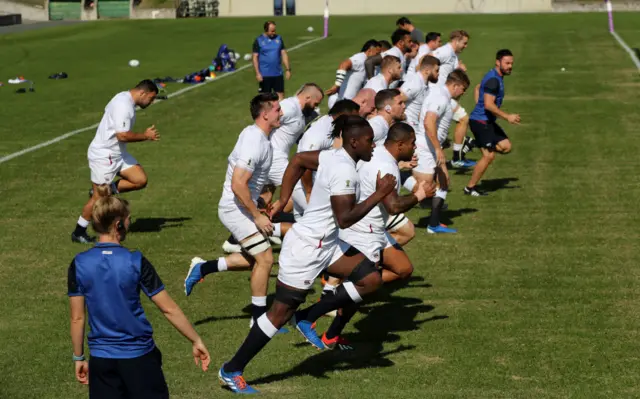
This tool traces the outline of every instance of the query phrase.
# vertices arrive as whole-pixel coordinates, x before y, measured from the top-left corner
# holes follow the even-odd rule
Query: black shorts
[[[138,358],[126,359],[117,359],[94,357],[89,358],[89,393],[90,399],[169,399],[168,388],[162,370],[162,356],[157,347],[150,352]]]
[[[263,77],[263,81],[259,83],[259,93],[269,93],[273,92],[278,93],[284,93],[284,78],[281,74],[280,76],[267,77]]]
[[[470,120],[469,123],[470,128],[477,142],[477,147],[479,148],[494,149],[499,142],[508,138],[507,134],[503,130],[496,122]]]

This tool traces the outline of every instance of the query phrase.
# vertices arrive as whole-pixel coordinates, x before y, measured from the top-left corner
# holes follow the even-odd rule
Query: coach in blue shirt
[[[256,72],[256,78],[259,84],[259,93],[276,92],[281,100],[284,98],[284,82],[282,64],[286,67],[284,76],[288,81],[291,77],[291,73],[288,55],[282,37],[276,33],[276,25],[274,21],[267,21],[264,25],[264,33],[257,37],[253,44],[253,65]]]
[[[128,202],[112,196],[106,196],[96,201],[92,213],[93,229],[100,234],[99,242],[91,249],[76,255],[68,270],[68,292],[71,308],[71,333],[76,377],[79,382],[89,385],[89,395],[91,399],[147,398],[162,399],[170,397],[163,373],[161,355],[153,339],[153,331],[140,302],[140,290],[151,299],[175,328],[193,343],[192,353],[197,364],[201,361],[203,370],[207,370],[210,359],[209,353],[196,332],[181,310],[165,290],[164,285],[150,262],[139,251],[130,251],[119,244],[124,239],[130,223]],[[91,356],[88,363],[83,355],[85,324],[85,305],[87,310],[89,327],[88,344]]]

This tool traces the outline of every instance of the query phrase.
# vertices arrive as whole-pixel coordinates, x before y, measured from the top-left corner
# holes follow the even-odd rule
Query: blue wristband
[[[77,355],[73,354],[73,361],[84,361],[85,359],[85,358],[84,354],[83,354],[79,356],[75,356]]]

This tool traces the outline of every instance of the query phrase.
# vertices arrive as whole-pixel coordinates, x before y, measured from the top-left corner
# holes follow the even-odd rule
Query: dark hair
[[[271,24],[276,25],[275,21],[271,20],[269,20],[265,22],[263,28],[265,33],[266,32],[267,32],[269,27]]]
[[[455,30],[450,33],[450,40],[452,41],[457,39],[461,39],[465,37],[468,38],[470,38],[469,33],[464,30]]]
[[[437,65],[441,65],[441,64],[440,60],[436,57],[429,55],[425,55],[420,61],[418,68],[420,70],[424,69],[427,66],[433,67]]]
[[[460,69],[456,69],[448,75],[446,82],[446,84],[451,84],[449,83],[457,84],[461,84],[468,88],[470,85],[470,80],[468,76],[464,71]]]
[[[328,114],[332,116],[336,116],[336,115],[348,113],[359,112],[360,108],[358,104],[351,100],[347,99],[343,99],[336,102],[330,110],[329,110]]]
[[[145,79],[138,83],[135,87],[135,89],[141,90],[145,92],[145,93],[149,93],[153,92],[157,94],[159,90],[157,86],[153,81],[149,79]]]
[[[403,25],[412,24],[410,20],[406,17],[401,17],[396,21],[396,25],[399,26]]]
[[[412,126],[406,123],[402,122],[397,122],[392,125],[388,131],[387,137],[385,142],[398,142],[405,141],[409,140],[413,133],[415,136],[415,131]]]
[[[369,50],[370,48],[375,47],[380,47],[380,43],[377,40],[373,39],[369,39],[363,46],[361,52],[365,52]]]
[[[496,60],[500,60],[505,57],[508,56],[513,56],[512,52],[508,49],[500,49],[496,54]]]
[[[403,39],[406,35],[412,34],[408,31],[403,29],[396,29],[393,33],[391,37],[391,41],[394,45]]]
[[[383,109],[388,103],[390,101],[401,94],[400,90],[396,89],[385,89],[378,92],[375,97],[375,106],[377,110]]]
[[[393,64],[397,63],[401,63],[400,59],[398,57],[390,55],[388,55],[383,58],[381,63],[380,66],[381,71],[386,69]]]
[[[430,41],[434,41],[441,37],[441,33],[437,32],[429,32],[425,37],[425,43],[429,43]]]
[[[271,104],[273,101],[277,101],[280,99],[276,93],[260,93],[251,100],[250,105],[250,110],[252,118],[256,120],[260,114],[263,111],[271,108]]]
[[[390,42],[386,40],[380,40],[379,43],[382,48],[386,50],[390,49],[392,46]]]
[[[351,138],[356,137],[362,133],[367,128],[372,129],[368,121],[364,118],[358,115],[352,115],[344,114],[341,115],[333,121],[333,127],[331,135],[331,138],[343,137],[343,140],[347,140]]]

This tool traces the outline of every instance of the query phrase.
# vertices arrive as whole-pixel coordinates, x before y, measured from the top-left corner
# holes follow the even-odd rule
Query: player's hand
[[[81,383],[81,384],[88,385],[89,381],[88,380],[89,366],[87,361],[76,361],[75,364],[75,374],[77,381]]]
[[[280,200],[278,199],[273,203],[268,205],[267,210],[269,218],[271,219],[276,215],[282,211],[283,207]]]
[[[418,166],[418,159],[417,155],[413,155],[412,160],[407,162],[405,161],[400,161],[399,164],[399,168],[402,170],[410,170]]]
[[[432,198],[435,194],[436,189],[436,185],[435,181],[428,183],[424,179],[417,184],[414,194],[418,200],[418,202],[422,202],[425,198]]]
[[[333,85],[330,89],[326,90],[325,93],[326,96],[330,96],[337,93],[338,92],[340,87],[335,85]]]
[[[465,72],[467,72],[467,68],[465,64],[461,62],[459,62],[458,69],[460,69]]]
[[[286,80],[290,80],[291,76],[291,72],[292,71],[289,70],[285,71],[285,76]]]
[[[262,75],[258,72],[256,74],[256,79],[258,82],[262,82],[263,80],[263,79]]]
[[[383,178],[378,170],[376,185],[376,191],[383,194],[385,196],[389,194],[396,189],[397,182],[395,177],[390,174],[386,174]]]
[[[520,124],[520,115],[518,114],[509,114],[507,118],[508,122],[511,124]]]
[[[437,165],[440,166],[445,165],[446,163],[446,159],[444,153],[444,151],[440,148],[438,149],[436,149],[436,157]]]
[[[261,214],[256,217],[254,222],[258,230],[263,234],[268,236],[272,235],[273,230],[273,226],[269,217],[263,214]]]
[[[147,128],[144,134],[147,139],[147,140],[158,141],[160,138],[160,136],[155,127],[155,125],[150,126],[152,127]]]
[[[192,344],[192,353],[196,366],[200,365],[203,371],[207,371],[211,359],[208,351],[206,347],[200,338]]]

